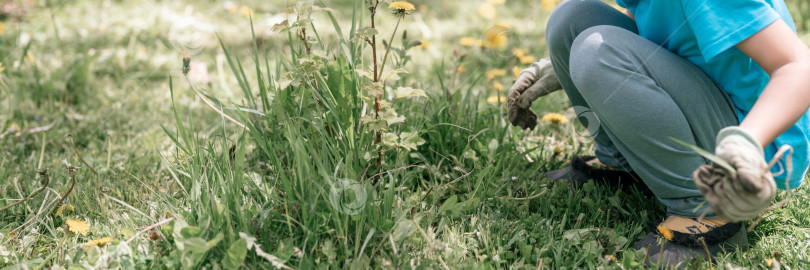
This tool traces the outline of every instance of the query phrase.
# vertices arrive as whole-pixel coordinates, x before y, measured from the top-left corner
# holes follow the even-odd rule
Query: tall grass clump
[[[183,190],[183,199],[166,198],[177,210],[176,219],[163,228],[168,241],[178,247],[165,258],[166,266],[236,265],[262,263],[281,268],[312,268],[319,264],[340,267],[443,267],[483,263],[504,267],[513,263],[519,253],[535,259],[552,254],[547,250],[534,254],[530,240],[492,222],[539,207],[529,203],[549,191],[545,181],[526,181],[532,174],[561,164],[556,153],[546,153],[542,144],[528,146],[518,142],[503,119],[503,108],[481,104],[477,93],[469,90],[481,82],[481,74],[459,82],[446,81],[459,64],[433,66],[437,84],[419,83],[406,70],[408,50],[420,44],[397,30],[415,7],[404,1],[391,2],[388,9],[394,16],[382,16],[381,0],[356,1],[349,30],[343,29],[332,10],[302,0],[284,11],[296,14],[296,21],[284,21],[272,29],[286,35],[289,51],[280,59],[281,52],[260,51],[254,42],[251,67],[246,67],[221,40],[222,48],[243,96],[243,104],[226,105],[210,96],[198,95],[222,115],[220,134],[200,139],[175,108],[177,127],[167,133],[177,145],[179,161],[171,172]],[[314,27],[312,12],[325,12],[333,25],[336,40],[324,41]],[[552,159],[527,170],[525,156]],[[394,23],[394,32],[380,33],[377,24]],[[502,242],[495,236],[502,233],[515,234],[511,241]],[[484,251],[505,255],[492,258],[478,253]],[[493,217],[490,213],[505,210],[504,216]],[[206,247],[197,251],[191,241]],[[424,91],[418,87],[435,87],[435,91]],[[565,198],[559,203],[570,204],[573,198]],[[454,61],[464,60],[457,54]]]

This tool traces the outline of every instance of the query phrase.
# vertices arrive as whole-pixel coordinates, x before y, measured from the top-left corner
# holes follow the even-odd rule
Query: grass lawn
[[[631,249],[633,243],[651,231],[647,224],[665,218],[664,208],[653,198],[589,183],[580,188],[546,179],[541,173],[566,166],[572,156],[593,153],[593,142],[577,120],[561,90],[535,101],[532,108],[538,115],[561,114],[563,120],[542,122],[532,131],[512,127],[506,118],[505,94],[518,71],[545,55],[544,25],[557,1],[540,0],[413,1],[416,10],[399,17],[383,1],[377,9],[372,30],[368,1],[316,1],[314,8],[294,0],[196,1],[88,1],[0,0],[0,235],[0,269],[124,269],[407,268],[505,268],[524,269],[641,268],[647,253]],[[694,268],[767,268],[777,251],[782,265],[800,269],[810,267],[810,199],[804,186],[794,191],[788,205],[770,212],[748,236],[751,250],[718,257],[716,263],[685,263]],[[810,42],[810,5],[805,1],[788,1],[802,39]],[[780,190],[777,201],[789,195]],[[184,71],[184,55],[191,60]]]

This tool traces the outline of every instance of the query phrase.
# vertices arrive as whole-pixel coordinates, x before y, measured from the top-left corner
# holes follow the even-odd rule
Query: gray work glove
[[[520,73],[517,79],[510,89],[507,97],[508,117],[512,125],[519,126],[524,129],[533,129],[536,125],[537,121],[537,117],[530,109],[531,103],[538,98],[562,88],[553,69],[549,58],[544,58],[525,69]]]
[[[766,209],[774,198],[776,193],[776,186],[768,165],[764,158],[764,151],[760,144],[751,134],[736,126],[723,128],[718,134],[715,155],[727,162],[736,170],[736,175],[716,164],[702,166],[695,171],[693,175],[696,185],[709,203],[713,211],[719,216],[729,221],[734,222],[752,219],[756,217]]]

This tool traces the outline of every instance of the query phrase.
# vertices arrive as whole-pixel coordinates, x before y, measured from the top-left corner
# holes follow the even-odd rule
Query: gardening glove
[[[507,97],[508,117],[512,125],[519,126],[524,129],[533,129],[536,125],[537,117],[530,109],[531,103],[539,97],[546,95],[562,88],[554,71],[549,58],[544,58],[525,69],[520,73],[517,79],[510,89]]]
[[[693,175],[696,185],[709,203],[713,211],[719,216],[729,221],[734,222],[746,220],[756,217],[766,209],[774,198],[776,193],[776,186],[768,165],[764,159],[764,151],[760,144],[751,134],[736,126],[723,128],[718,134],[715,152],[716,156],[725,161],[736,170],[735,174],[716,164],[704,165],[698,168]]]

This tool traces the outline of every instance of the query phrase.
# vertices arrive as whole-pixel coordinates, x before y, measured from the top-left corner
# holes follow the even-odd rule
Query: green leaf
[[[677,139],[670,136],[670,139],[696,152],[705,158],[724,168],[730,172],[736,175],[736,170],[729,164],[725,161],[719,157],[709,152],[698,147]]]
[[[199,237],[202,233],[202,232],[201,228],[194,226],[188,226],[181,229],[181,233],[182,237],[187,238]]]
[[[300,21],[301,19],[302,18],[308,18],[310,17],[313,10],[313,5],[314,1],[310,0],[303,0],[296,2],[295,11],[299,18]]]
[[[491,139],[488,145],[488,150],[492,153],[493,153],[499,148],[499,144],[497,140],[493,138],[494,139]]]
[[[400,139],[400,143],[399,141],[400,146],[409,150],[416,150],[418,146],[424,144],[425,140],[420,137],[417,132],[404,132],[399,135]]]
[[[362,27],[364,28],[359,28],[355,33],[355,37],[353,38],[354,40],[361,39],[359,40],[364,40],[378,34],[379,33],[377,29],[368,27]]]
[[[585,228],[583,229],[574,229],[568,230],[563,233],[563,238],[575,242],[580,241],[593,232],[598,231],[598,229],[596,228]]]
[[[394,242],[398,243],[403,240],[415,233],[417,229],[412,220],[406,218],[399,220],[392,230],[391,237]],[[417,221],[418,223],[418,218]]]
[[[331,263],[335,260],[337,256],[337,252],[331,240],[327,239],[324,242],[321,247],[321,251],[327,258],[329,263]]]
[[[457,211],[465,211],[465,212],[469,211],[473,211],[478,208],[478,207],[480,203],[480,199],[477,197],[473,197],[471,198],[458,204]]]
[[[385,145],[391,146],[395,146],[398,145],[398,137],[397,135],[393,133],[387,132],[388,133],[383,133],[381,137],[382,143]]]
[[[426,92],[420,89],[416,89],[409,87],[399,87],[395,92],[398,99],[402,98],[421,97],[426,97]]]
[[[453,195],[445,201],[439,209],[439,213],[442,213],[449,210],[455,206],[458,200],[458,199],[457,195]]]
[[[215,238],[205,243],[206,247],[206,248],[210,249],[216,246],[224,237],[223,233],[221,232],[217,234],[217,235]]]
[[[122,228],[120,231],[121,236],[123,236],[123,238],[128,239],[135,235],[135,231],[133,229],[129,228]]]
[[[382,95],[383,91],[383,87],[381,83],[377,82],[369,81],[367,81],[363,83],[363,88],[369,96],[374,97],[376,97]]]
[[[236,269],[240,267],[244,261],[246,257],[247,253],[247,240],[241,238],[236,241],[232,243],[230,247],[227,251],[226,256],[223,258],[222,263],[223,268],[228,269]]]
[[[398,115],[396,111],[392,108],[388,108],[381,111],[378,119],[380,119],[386,121],[389,126],[395,124],[404,122],[406,120],[404,116],[402,116]]]
[[[288,20],[285,20],[280,23],[276,24],[275,25],[271,27],[271,31],[278,32],[289,31],[290,26],[289,25]]]
[[[277,82],[279,86],[280,89],[285,89],[290,86],[292,86],[296,87],[300,86],[301,82],[297,75],[296,74],[292,72],[286,72],[279,78]]]
[[[101,255],[101,249],[97,246],[92,246],[88,252],[87,253],[87,262],[91,264],[91,265],[96,264],[96,263]]]
[[[198,237],[194,237],[192,238],[187,238],[182,240],[183,244],[184,248],[185,247],[184,251],[187,251],[193,253],[204,253],[208,251],[208,249],[206,245],[205,239]]]
[[[408,73],[408,71],[404,69],[393,69],[383,73],[380,78],[380,81],[387,82],[396,81],[400,79],[399,75],[397,74],[402,73]]]

